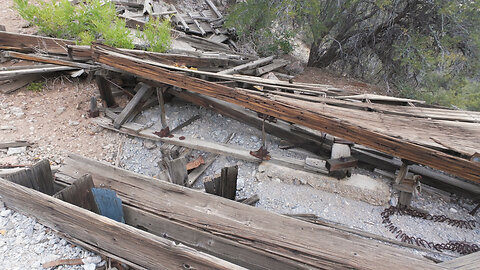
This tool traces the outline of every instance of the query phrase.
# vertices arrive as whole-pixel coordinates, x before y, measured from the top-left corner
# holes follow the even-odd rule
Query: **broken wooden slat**
[[[105,102],[106,103],[106,107],[112,107],[116,106],[116,103],[114,97],[112,93],[110,82],[105,78],[106,74],[106,73],[102,71],[99,71],[95,72],[95,80],[100,93],[101,97]]]
[[[0,149],[2,148],[19,147],[24,147],[29,146],[32,144],[26,141],[8,141],[6,142],[0,142]]]
[[[288,61],[279,59],[280,60],[274,60],[273,63],[260,67],[255,70],[256,75],[259,76],[270,72],[274,70],[285,66],[289,63]]]
[[[16,172],[5,177],[5,179],[14,183],[21,185],[25,187],[30,188],[48,195],[52,195],[56,192],[54,192],[53,178],[51,170],[49,160],[43,159],[30,168]]]
[[[53,64],[61,66],[67,66],[91,70],[95,67],[94,66],[89,64],[80,63],[72,61],[68,61],[52,57],[48,57],[22,53],[10,51],[5,51],[7,52],[3,52],[3,56],[9,58],[21,59],[23,60],[37,62],[45,63],[49,64]]]
[[[212,10],[216,15],[217,17],[217,19],[222,19],[223,17],[219,10],[217,8],[213,3],[211,0],[205,0],[205,1],[207,4]]]
[[[220,181],[221,196],[228,199],[233,200],[235,199],[236,193],[237,180],[238,170],[238,166],[230,166],[232,167],[228,167],[222,168],[221,175],[221,183]]]
[[[56,54],[61,54],[66,55],[68,51],[67,49],[67,45],[75,45],[75,42],[68,40],[31,35],[25,34],[13,33],[0,31],[0,49],[5,50],[14,50],[26,52],[38,52]]]
[[[135,95],[129,102],[122,111],[117,117],[114,122],[114,127],[118,129],[122,124],[126,122],[128,118],[132,115],[133,111],[139,106],[142,106],[147,100],[151,95],[153,92],[153,88],[150,86],[143,83],[139,83],[136,88],[136,90],[137,90]]]
[[[271,56],[263,58],[247,63],[234,67],[233,68],[218,72],[218,74],[228,75],[231,74],[238,73],[238,72],[243,70],[255,68],[262,65],[270,63],[274,58],[274,56]]]
[[[357,125],[344,122],[324,114],[321,110],[315,109],[301,102],[301,106],[283,98],[271,99],[233,89],[229,87],[172,72],[148,62],[142,60],[112,52],[94,46],[97,62],[155,81],[191,90],[203,94],[221,99],[275,117],[322,131],[381,151],[390,154],[454,174],[476,182],[480,182],[480,165],[465,159],[447,154],[437,150],[415,144],[402,139],[376,132]]]
[[[185,158],[184,157],[180,157],[172,160],[164,160],[164,163],[165,161],[168,172],[168,177],[170,182],[180,185],[184,186],[188,178],[188,174],[186,166],[187,163]]]
[[[94,198],[91,190],[94,186],[92,178],[90,175],[84,175],[73,183],[73,184],[58,192],[54,196],[54,197],[82,208],[91,211],[95,213],[100,213]]]
[[[187,187],[192,187],[195,182],[212,163],[217,159],[218,155],[217,154],[209,153],[205,160],[205,163],[201,165],[188,174],[188,180],[186,184]],[[234,139],[235,133],[230,133],[227,137],[223,143],[228,144],[230,140]]]
[[[244,269],[235,265],[185,246],[176,244],[163,238],[101,216],[86,210],[33,190],[2,179],[0,179],[0,195],[7,206],[23,214],[33,217],[46,226],[65,233],[128,260],[150,269],[165,269],[170,268],[183,269],[187,264],[189,268],[200,269]]]
[[[15,78],[19,76],[32,75],[51,73],[62,71],[64,71],[75,70],[79,68],[64,66],[58,66],[54,67],[43,67],[33,68],[21,70],[16,70],[0,71],[0,80]]]

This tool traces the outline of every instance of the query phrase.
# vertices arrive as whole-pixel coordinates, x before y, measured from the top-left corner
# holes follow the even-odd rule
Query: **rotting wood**
[[[195,182],[205,171],[218,157],[219,155],[213,153],[209,153],[205,159],[205,163],[201,165],[188,174],[188,180],[186,184],[187,187],[192,187]],[[226,144],[235,137],[236,133],[230,133],[227,137],[223,143]]]
[[[160,137],[154,134],[156,131],[149,128],[137,130],[134,130],[124,125],[119,129],[115,129],[109,119],[100,117],[93,120],[102,127],[132,136],[139,137],[156,141],[160,141],[167,143],[198,150],[208,152],[229,156],[250,162],[261,162],[261,160],[251,155],[249,150],[241,148],[237,146],[218,143],[197,139],[185,136],[183,140],[176,137],[168,138],[170,137]],[[313,171],[305,168],[304,169],[305,161],[281,156],[272,153],[269,162],[279,165],[305,171],[311,172]]]
[[[255,70],[255,75],[260,76],[264,74],[268,73],[276,69],[286,66],[289,62],[285,60],[272,60],[274,61],[270,64],[260,67]]]
[[[143,106],[148,99],[153,93],[153,88],[150,86],[143,83],[139,83],[136,88],[136,93],[134,96],[125,107],[122,111],[116,118],[114,122],[114,127],[118,129],[123,124],[127,121],[127,120],[133,113],[136,108],[139,107]]]
[[[207,4],[215,14],[218,17],[215,19],[222,19],[223,17],[223,16],[217,8],[213,3],[211,0],[205,0],[205,1]]]
[[[424,146],[420,146],[402,139],[397,138],[367,129],[363,127],[343,122],[328,116],[322,112],[309,107],[304,107],[280,98],[274,100],[245,92],[221,85],[169,71],[157,65],[132,57],[113,52],[94,46],[95,60],[103,64],[152,80],[191,90],[195,92],[218,98],[271,116],[319,130],[381,151],[389,154],[451,173],[476,182],[480,182],[480,165],[465,159],[444,153]]]
[[[164,160],[164,163],[165,161],[168,172],[168,177],[170,182],[176,184],[184,186],[188,178],[188,174],[186,166],[187,163],[185,158],[184,157],[180,157],[172,160]]]
[[[228,75],[236,73],[243,70],[255,68],[262,65],[270,63],[274,58],[274,56],[271,56],[263,58],[247,63],[234,67],[233,68],[218,72],[218,74]]]
[[[30,188],[48,195],[53,195],[54,193],[53,177],[52,174],[49,161],[47,159],[43,159],[35,164],[30,168],[16,172],[5,177],[5,179],[12,182],[28,188]]]
[[[67,48],[68,45],[75,45],[75,42],[73,41],[62,39],[45,37],[32,35],[24,34],[13,33],[0,31],[0,49],[5,50],[13,50],[27,52],[38,52],[56,54],[67,54],[68,51]]]
[[[13,58],[20,59],[28,61],[38,62],[50,64],[53,64],[61,66],[67,66],[85,69],[89,70],[93,70],[95,66],[88,64],[80,63],[72,61],[68,61],[56,58],[35,55],[16,52],[10,51],[5,51],[7,52],[3,52],[3,56],[9,58]]]
[[[57,198],[61,200],[77,206],[95,213],[99,214],[99,210],[96,203],[91,190],[94,186],[92,178],[90,175],[84,175],[77,180],[71,185],[60,191],[56,193],[53,197]]]
[[[117,105],[113,96],[111,88],[110,82],[105,78],[106,74],[105,72],[98,71],[96,72],[95,73],[95,80],[100,93],[101,97],[105,102],[106,103],[106,107],[113,107],[117,106]]]
[[[235,200],[237,182],[238,170],[238,166],[232,166],[230,167],[226,167],[222,168],[221,173],[221,183],[220,181],[221,196],[228,199],[233,200]]]
[[[330,172],[338,171],[344,169],[352,168],[357,166],[358,160],[352,157],[347,157],[345,158],[341,157],[343,158],[331,159],[327,160],[326,163],[326,167],[329,171]]]
[[[213,174],[215,175],[208,176],[203,179],[203,182],[205,190],[206,193],[214,195],[221,196],[221,174]]]
[[[194,230],[181,237],[178,232],[162,231],[168,237],[180,237],[184,239],[198,235],[198,231],[208,233],[217,239],[225,239],[236,243],[235,247],[243,245],[244,249],[219,249],[218,245],[226,242],[209,241],[203,237],[201,243],[195,241],[192,243],[237,261],[242,261],[251,265],[259,265],[255,269],[272,269],[271,259],[278,259],[283,263],[281,269],[335,268],[369,269],[387,265],[401,265],[406,269],[438,269],[435,265],[423,258],[369,239],[364,239],[354,235],[346,235],[344,232],[307,223],[228,200],[223,199],[183,187],[136,174],[110,165],[79,157],[71,156],[66,162],[67,166],[62,168],[62,173],[74,177],[88,172],[92,175],[96,185],[104,185],[115,190],[125,204],[133,207],[142,208],[149,213],[180,225],[169,227]],[[146,228],[151,227],[151,222],[141,223]],[[261,260],[251,254],[262,254]]]
[[[19,147],[27,147],[31,145],[33,145],[27,141],[24,141],[18,140],[16,141],[11,141],[1,142],[0,140],[0,149],[2,148]]]
[[[78,258],[80,259],[59,259],[43,263],[42,262],[42,267],[45,268],[50,268],[63,265],[80,265],[84,264],[82,259]]]
[[[26,215],[33,217],[46,226],[68,234],[73,237],[119,256],[150,269],[164,269],[171,268],[182,269],[186,267],[196,269],[245,269],[235,265],[185,246],[177,244],[160,237],[98,215],[89,211],[3,179],[0,179],[2,201],[10,208]]]
[[[164,97],[164,90],[161,88],[157,87],[156,90],[158,101],[160,108],[160,113],[162,129],[166,128],[168,126],[166,120],[165,104]]]
[[[57,66],[55,67],[43,67],[33,68],[21,70],[16,70],[0,71],[0,80],[15,78],[19,76],[30,75],[42,74],[58,72],[62,71],[66,71],[75,70],[79,68],[64,66]]]
[[[258,194],[256,194],[252,196],[248,198],[247,198],[241,202],[241,203],[253,206],[259,201],[260,201],[260,196],[259,198]]]

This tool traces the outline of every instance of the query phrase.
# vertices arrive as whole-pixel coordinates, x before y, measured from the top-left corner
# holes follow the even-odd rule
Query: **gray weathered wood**
[[[274,56],[271,56],[263,58],[250,62],[222,71],[218,72],[217,74],[227,75],[237,73],[242,70],[250,69],[255,68],[262,65],[269,63],[274,59]]]
[[[100,93],[101,97],[105,102],[107,107],[112,107],[116,106],[116,103],[114,97],[112,93],[110,82],[106,79],[106,72],[102,71],[96,71],[95,74],[95,80]]]
[[[112,220],[76,206],[36,191],[5,180],[0,178],[0,195],[7,206],[21,213],[35,218],[44,225],[64,233],[120,257],[146,268],[155,269],[209,269],[245,269],[233,264],[182,245],[176,244],[159,236],[154,235]]]
[[[236,190],[238,171],[238,166],[230,166],[232,167],[228,167],[222,168],[221,175],[221,196],[228,199],[233,200],[235,199],[236,194]]]
[[[91,175],[84,175],[73,183],[73,184],[56,193],[54,197],[82,208],[93,212],[98,214],[99,211],[97,206],[91,189],[94,187],[93,181]]]
[[[153,92],[153,88],[150,86],[143,83],[139,83],[136,88],[137,91],[133,98],[132,98],[122,111],[117,117],[114,122],[114,127],[118,129],[123,124],[124,124],[138,106],[142,106],[150,96]]]
[[[176,184],[184,186],[186,182],[188,179],[188,173],[186,168],[186,164],[187,164],[186,158],[182,157],[171,160],[164,160],[166,164],[166,166],[168,170],[169,181]]]
[[[260,76],[267,73],[279,68],[286,66],[289,62],[285,60],[279,59],[277,60],[272,60],[274,61],[270,64],[260,67],[255,70],[255,74],[258,76]]]
[[[6,179],[10,181],[29,188],[39,191],[48,195],[53,195],[55,191],[54,192],[54,187],[53,178],[49,162],[47,159],[43,159],[30,168],[25,169],[6,176]]]
[[[26,141],[8,141],[6,142],[0,142],[0,149],[3,148],[18,147],[22,147],[29,146],[32,144]]]

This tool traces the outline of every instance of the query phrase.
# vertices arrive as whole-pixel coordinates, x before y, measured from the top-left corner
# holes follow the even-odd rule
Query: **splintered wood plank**
[[[186,165],[187,163],[185,157],[181,157],[173,160],[165,160],[166,165],[168,170],[168,174],[170,182],[180,185],[185,185],[186,182],[188,178],[188,175]]]
[[[7,50],[14,50],[26,52],[38,52],[56,54],[61,54],[66,55],[68,52],[67,45],[75,45],[75,42],[73,41],[63,39],[53,38],[24,34],[13,33],[0,31],[0,49]]]
[[[273,63],[257,68],[255,72],[257,76],[260,76],[267,73],[279,68],[286,66],[289,62],[288,61],[279,59],[280,60],[274,60]]]
[[[28,168],[14,173],[7,176],[6,175],[6,179],[17,184],[30,188],[49,195],[54,195],[54,185],[53,178],[50,166],[49,161],[44,159],[35,164],[32,168]]]
[[[248,69],[255,68],[262,65],[270,63],[274,58],[274,56],[270,56],[268,57],[263,58],[247,63],[243,64],[233,68],[218,72],[218,74],[228,75],[231,74],[237,73],[240,71]]]
[[[92,189],[94,186],[93,181],[91,175],[84,175],[77,180],[71,185],[60,191],[55,194],[54,197],[82,208],[93,212],[98,214],[99,212],[97,205],[93,196]]]
[[[32,144],[26,141],[8,141],[6,142],[0,142],[0,148],[20,147],[29,146]]]
[[[339,108],[331,108],[326,105],[319,106],[319,104],[303,102],[282,97],[276,97],[275,100],[204,80],[187,76],[183,74],[170,71],[153,63],[136,58],[109,51],[106,49],[94,46],[95,58],[100,63],[155,81],[175,86],[213,97],[235,104],[287,121],[331,134],[350,141],[367,146],[385,153],[451,173],[476,182],[480,182],[480,164],[424,146],[387,134],[382,130],[373,130],[369,128],[369,124],[344,121],[335,113]],[[332,111],[332,115],[325,112]]]
[[[168,221],[172,224],[169,228],[158,228],[160,232],[176,241],[192,243],[221,257],[230,260],[240,261],[250,265],[249,269],[310,269],[314,268],[329,269],[347,268],[352,269],[380,269],[390,266],[402,265],[403,269],[439,269],[436,265],[424,258],[394,247],[372,240],[353,235],[334,229],[307,223],[229,200],[148,177],[139,175],[107,164],[72,155],[66,161],[66,165],[60,169],[62,173],[73,177],[87,173],[92,174],[95,184],[114,189],[125,204],[142,210],[163,219],[163,224]],[[280,268],[268,264],[278,259],[284,263]],[[143,223],[142,227],[148,228],[151,221],[144,221],[139,217],[137,222]],[[236,242],[233,247],[220,249],[226,242]],[[179,224],[178,228],[183,230],[183,236],[173,224]],[[258,256],[250,256],[254,254],[263,254],[265,259]],[[210,241],[202,236],[212,236]],[[197,234],[198,230],[205,234]],[[215,239],[225,239],[220,242]],[[191,239],[198,239],[199,243]],[[246,247],[243,249],[234,247]]]
[[[238,171],[238,166],[231,166],[233,167],[228,167],[222,168],[221,175],[221,196],[228,199],[233,200],[235,200],[236,190]]]
[[[185,246],[177,244],[158,236],[143,231],[96,214],[71,204],[0,178],[0,195],[7,206],[23,214],[33,217],[46,226],[64,233],[120,257],[150,269],[183,269],[187,268],[196,269],[245,269],[235,265]]]
[[[137,91],[133,98],[132,98],[122,111],[116,118],[114,122],[114,127],[118,129],[122,124],[126,122],[127,119],[131,116],[134,111],[138,106],[142,106],[152,94],[154,89],[150,86],[143,83],[139,83],[136,88],[137,88]]]

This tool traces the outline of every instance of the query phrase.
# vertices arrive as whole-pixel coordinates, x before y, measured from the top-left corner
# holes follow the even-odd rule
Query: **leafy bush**
[[[170,48],[172,43],[171,36],[171,28],[170,21],[166,20],[160,21],[160,18],[150,20],[145,24],[143,32],[141,32],[138,36],[144,39],[149,43],[149,50],[155,52],[165,52]]]
[[[116,16],[116,10],[112,3],[99,0],[87,0],[78,4],[73,6],[66,0],[45,2],[41,0],[37,1],[38,5],[30,4],[28,0],[14,0],[15,7],[21,16],[32,24],[38,26],[41,32],[49,36],[68,39],[75,39],[81,44],[89,44],[98,38],[103,38],[106,44],[117,47],[128,48],[134,48],[133,40],[127,27],[124,20],[120,19]]]
[[[261,55],[266,55],[282,51],[287,54],[293,50],[293,39],[294,35],[293,31],[286,29],[286,25],[278,16],[281,6],[276,1],[264,0],[247,0],[247,1],[236,4],[228,15],[225,25],[230,28],[235,28],[238,35],[244,42],[249,42],[256,46],[256,51]],[[270,27],[275,24],[274,28]]]

